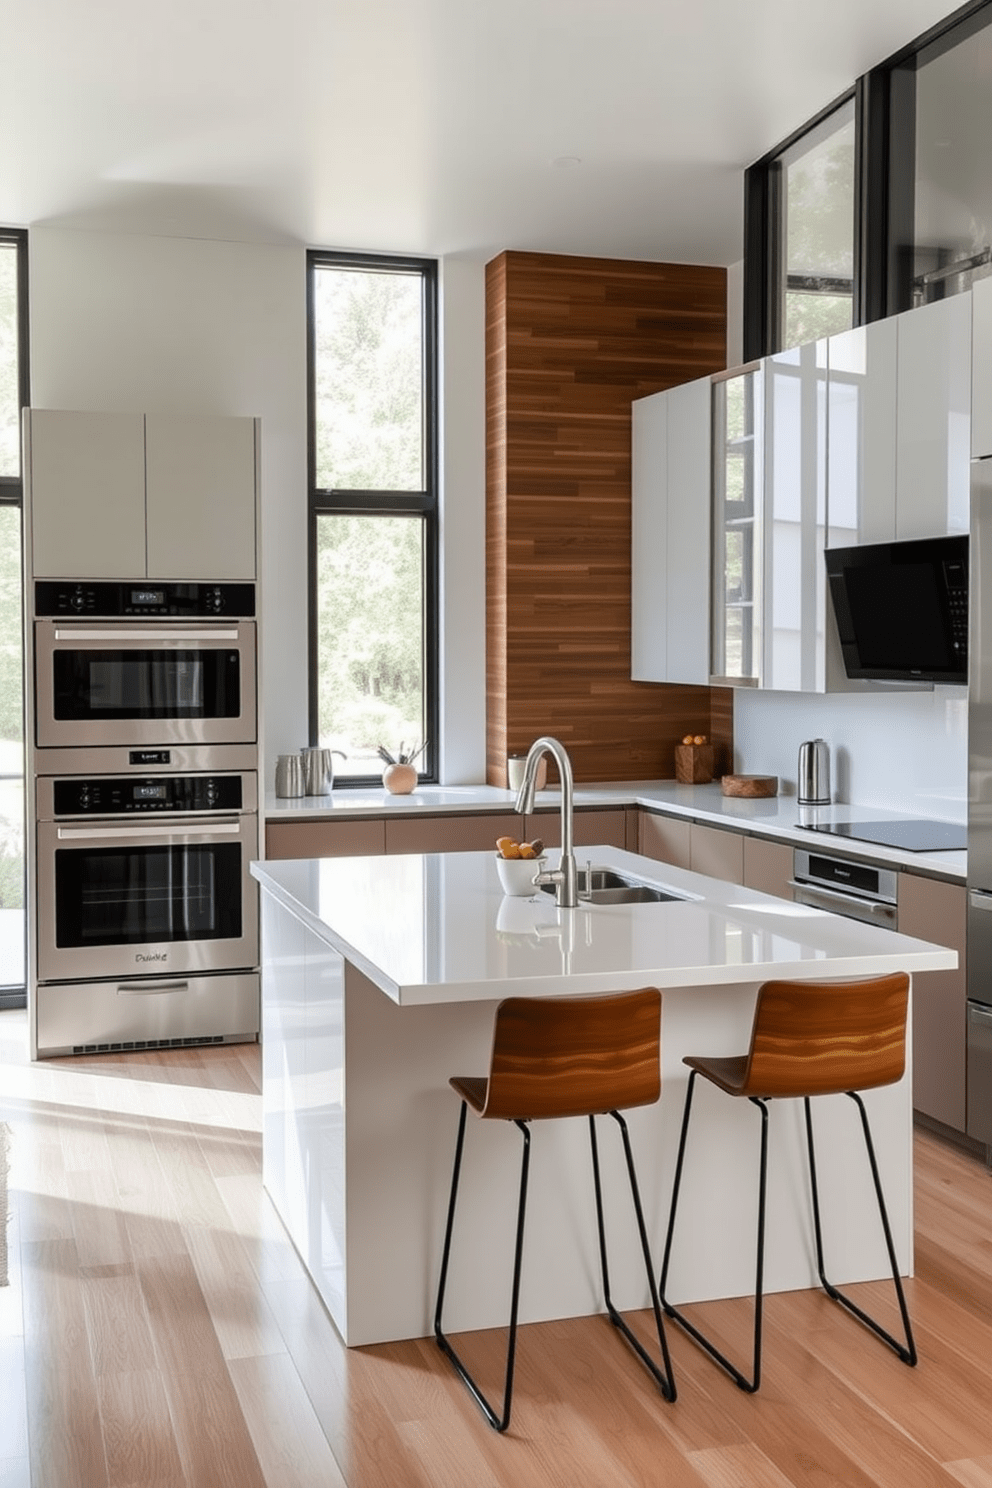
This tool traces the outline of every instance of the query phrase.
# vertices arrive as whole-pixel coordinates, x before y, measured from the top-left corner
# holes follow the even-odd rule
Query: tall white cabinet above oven
[[[257,891],[248,866],[259,853],[258,801],[260,748],[257,619],[259,608],[259,422],[253,418],[29,409],[24,414],[27,807],[28,1001],[32,1057],[256,1039],[259,1027]]]
[[[86,412],[28,409],[24,421],[25,474],[31,494],[29,540],[33,576],[40,578],[138,579],[142,577],[181,580],[250,581],[257,577],[256,499],[258,456],[258,420],[242,417]]]

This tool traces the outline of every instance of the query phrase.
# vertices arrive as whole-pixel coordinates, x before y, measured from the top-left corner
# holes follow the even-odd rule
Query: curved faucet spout
[[[565,908],[574,908],[578,902],[576,869],[573,838],[573,772],[568,754],[561,742],[550,736],[542,736],[531,745],[525,763],[523,779],[517,796],[516,811],[525,815],[533,811],[535,798],[537,770],[542,757],[546,752],[554,758],[558,768],[561,784],[561,850],[559,868],[538,874],[534,883],[555,883],[556,905]]]

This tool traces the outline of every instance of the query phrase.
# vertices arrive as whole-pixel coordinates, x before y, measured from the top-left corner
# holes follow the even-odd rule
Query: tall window
[[[28,399],[27,334],[27,237],[24,231],[0,230],[0,1006],[22,1003],[25,974],[23,711],[23,668],[21,550],[21,519],[23,495],[20,449],[20,414]]]
[[[913,191],[912,302],[919,305],[967,289],[974,279],[992,274],[992,164],[989,153],[992,101],[989,80],[992,73],[992,12],[985,11],[915,55],[915,154]]]
[[[336,763],[336,776],[356,782],[380,776],[383,750],[394,758],[413,756],[423,778],[437,779],[437,281],[434,261],[314,252],[309,253],[311,580],[311,737],[347,756]]]
[[[966,0],[966,4],[854,82],[852,96],[808,121],[745,173],[744,357],[749,360],[966,290],[975,279],[992,274],[992,166],[988,146],[992,125],[992,0]]]
[[[853,97],[781,156],[779,224],[782,233],[778,349],[792,348],[819,337],[850,328],[853,322],[855,108]]]

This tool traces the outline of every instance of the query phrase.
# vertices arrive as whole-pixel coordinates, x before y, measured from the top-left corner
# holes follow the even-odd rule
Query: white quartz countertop
[[[636,806],[850,858],[912,869],[916,872],[958,882],[966,880],[966,851],[917,852],[858,841],[803,828],[800,818],[808,823],[906,820],[921,814],[842,802],[820,808],[800,808],[793,794],[753,800],[723,796],[718,782],[706,785],[681,785],[671,780],[581,785],[575,789],[575,805],[578,810]],[[514,812],[515,792],[484,785],[418,787],[412,795],[394,796],[382,789],[336,789],[324,797],[281,798],[267,795],[264,814],[270,822],[286,820],[330,821],[369,817]],[[536,809],[558,810],[560,798],[556,789],[537,793]]]
[[[341,953],[401,1005],[499,999],[508,995],[548,995],[621,991],[643,986],[709,986],[759,982],[770,977],[838,977],[955,968],[955,951],[688,872],[611,847],[584,848],[582,855],[686,896],[676,902],[558,909],[552,897],[537,890],[530,899],[502,895],[493,854],[483,852],[255,862],[250,869],[262,887],[328,945]]]

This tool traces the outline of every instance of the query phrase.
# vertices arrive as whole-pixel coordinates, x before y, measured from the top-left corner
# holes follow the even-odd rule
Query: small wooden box
[[[693,744],[680,744],[675,746],[675,772],[677,782],[687,784],[700,784],[709,783],[713,780],[714,758],[714,746],[708,743],[699,745]]]

